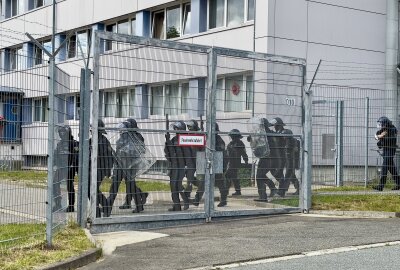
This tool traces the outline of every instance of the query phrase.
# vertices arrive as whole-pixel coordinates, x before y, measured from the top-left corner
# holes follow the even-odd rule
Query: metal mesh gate
[[[200,222],[215,217],[299,212],[299,193],[302,180],[301,169],[304,75],[304,64],[303,60],[240,51],[134,37],[110,33],[96,32],[94,47],[94,75],[92,103],[91,174],[90,192],[92,225],[94,230],[108,230],[114,223],[119,227],[150,227],[189,222]]]

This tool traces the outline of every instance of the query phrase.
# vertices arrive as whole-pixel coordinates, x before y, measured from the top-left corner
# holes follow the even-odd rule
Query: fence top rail
[[[135,44],[149,46],[167,48],[184,51],[188,51],[200,53],[207,53],[214,49],[217,55],[246,58],[250,59],[284,63],[305,66],[306,64],[306,60],[302,58],[297,58],[256,52],[234,49],[202,45],[166,40],[162,40],[124,34],[120,34],[111,32],[98,31],[94,31],[95,39],[101,39]]]

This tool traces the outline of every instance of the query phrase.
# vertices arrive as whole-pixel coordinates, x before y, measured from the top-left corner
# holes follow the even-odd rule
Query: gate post
[[[311,202],[312,196],[311,192],[312,176],[312,93],[308,87],[308,90],[305,83],[304,81],[303,91],[303,104],[304,108],[303,127],[303,173],[304,179],[302,182],[302,195],[300,203],[300,208],[301,206],[303,212],[307,213],[311,207]],[[303,76],[305,81],[306,68],[304,66]]]
[[[217,58],[216,50],[212,48],[208,50],[208,80],[207,99],[207,103],[206,128],[207,132],[206,153],[206,160],[205,187],[205,214],[207,222],[211,220],[211,217],[214,211],[214,188],[215,176],[213,168],[215,145],[215,133],[216,111],[216,103],[215,105],[217,78],[216,74]]]
[[[343,100],[341,101],[336,101],[336,149],[335,154],[336,152],[335,163],[335,186],[338,187],[343,186],[343,114],[344,102]]]
[[[91,69],[81,69],[80,101],[81,105],[81,109],[79,113],[79,143],[79,173],[78,202],[77,223],[82,227],[86,227],[87,217],[88,188],[89,180],[89,150],[89,137],[90,115],[90,89]]]

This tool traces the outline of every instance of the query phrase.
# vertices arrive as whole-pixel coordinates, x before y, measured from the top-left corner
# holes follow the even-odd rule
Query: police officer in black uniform
[[[74,212],[75,197],[74,180],[75,174],[79,173],[78,172],[79,164],[79,144],[73,137],[71,128],[67,125],[68,133],[69,150],[68,163],[68,176],[67,183],[68,201],[69,203],[67,208],[67,212]]]
[[[182,211],[181,207],[179,195],[182,197],[184,204],[184,210],[187,210],[189,207],[189,199],[183,189],[182,181],[185,175],[185,159],[183,147],[179,146],[178,135],[175,135],[171,140],[168,132],[165,136],[166,140],[164,151],[166,157],[169,162],[169,171],[171,194],[173,204],[172,208],[167,209],[170,211]],[[177,131],[186,131],[186,124],[182,121],[178,121],[172,124],[172,128]]]
[[[278,191],[274,182],[265,175],[270,172],[277,180],[280,184],[283,180],[283,161],[280,149],[279,150],[278,139],[275,135],[274,137],[275,132],[269,128],[273,126],[266,118],[262,118],[263,126],[265,131],[267,135],[267,139],[270,151],[270,155],[259,159],[256,177],[257,184],[259,196],[259,198],[254,201],[260,201],[267,202],[266,185],[270,190],[270,196],[273,197]],[[251,139],[250,135],[248,139],[252,140]]]
[[[61,140],[58,142],[54,151],[54,159],[55,173],[53,183],[53,200],[54,198],[53,212],[61,210],[62,206],[62,202],[61,183],[65,181],[68,183],[69,163],[70,154],[70,150],[69,135],[71,131],[69,126],[58,126],[58,133]]]
[[[131,200],[134,199],[136,209],[132,212],[137,213],[144,211],[143,202],[146,197],[136,185],[135,179],[137,170],[134,165],[136,161],[140,156],[135,145],[136,143],[135,138],[141,141],[145,139],[138,133],[136,134],[131,130],[135,124],[137,129],[137,123],[132,121],[123,121],[119,126],[120,130],[120,136],[116,143],[116,162],[113,173],[112,180],[112,184],[110,188],[108,203],[111,209],[116,198],[121,181],[125,178],[126,190],[126,195],[124,204],[119,209],[127,209],[131,208]]]
[[[186,172],[185,173],[187,180],[187,185],[185,189],[186,197],[190,198],[193,187],[193,185],[197,186],[197,180],[195,176],[196,170],[196,159],[197,151],[201,150],[200,149],[199,147],[185,147],[184,151],[185,157]],[[200,128],[197,121],[193,119],[186,123],[187,129],[190,131],[200,131]]]
[[[289,135],[293,135],[292,131],[284,128],[285,124],[281,118],[277,117],[270,121],[274,125],[275,131],[279,134],[287,135],[289,136],[280,137],[279,146],[282,151],[284,159],[284,164],[285,170],[284,181],[281,182],[278,193],[279,195],[284,196],[289,187],[290,183],[294,183],[293,184],[296,190],[292,195],[299,195],[299,182],[295,174],[297,156],[299,152],[297,140]]]
[[[220,192],[220,203],[216,206],[220,207],[223,207],[227,205],[228,186],[227,184],[223,173],[218,173],[220,174],[215,174],[215,186],[217,186]],[[219,126],[216,122],[215,125],[216,137],[215,146],[215,150],[218,151],[223,152],[223,160],[226,160],[226,158],[225,143],[221,137],[217,132],[219,132]],[[194,204],[192,205],[198,206],[203,196],[205,188],[205,181],[202,179],[198,179],[198,189],[196,193],[195,198],[192,203]],[[224,171],[226,170],[225,165],[224,163]],[[199,176],[202,178],[205,176]]]
[[[111,212],[111,208],[108,203],[107,199],[101,191],[100,186],[105,177],[110,177],[112,169],[114,165],[114,159],[113,150],[109,141],[105,135],[106,134],[105,125],[101,119],[98,120],[98,142],[97,165],[97,186],[96,217],[101,217],[101,209],[106,217],[110,216]],[[91,167],[92,141],[90,138],[90,148],[89,169]],[[90,197],[90,181],[88,181],[89,187],[89,199]],[[91,170],[89,170],[89,179],[91,179]],[[99,208],[101,204],[102,209]]]
[[[242,157],[246,165],[248,164],[248,157],[244,143],[241,140],[243,137],[238,129],[232,129],[228,134],[232,141],[228,144],[226,153],[227,157],[227,169],[225,175],[226,179],[228,183],[228,189],[233,181],[235,192],[231,195],[236,196],[241,195],[240,179],[238,177],[238,171],[241,167],[241,159]]]
[[[393,190],[400,190],[400,177],[398,174],[397,169],[394,163],[394,156],[396,151],[397,145],[397,129],[387,117],[383,116],[377,120],[377,124],[378,130],[374,137],[377,141],[377,146],[383,150],[382,156],[383,160],[381,172],[380,181],[378,185],[373,187],[374,190],[382,191],[386,183],[387,175],[388,171],[391,173],[395,183]]]

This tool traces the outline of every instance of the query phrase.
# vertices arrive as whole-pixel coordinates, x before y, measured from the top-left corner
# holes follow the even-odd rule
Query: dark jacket
[[[246,151],[245,145],[244,144],[240,139],[236,138],[235,138],[228,144],[226,153],[227,157],[226,157],[228,165],[228,169],[237,169],[241,167],[241,159],[243,156],[243,160],[247,163],[248,163],[248,157]]]
[[[383,155],[386,156],[394,156],[397,146],[397,130],[395,126],[391,125],[388,127],[383,128],[378,131],[377,131],[376,135],[380,135],[386,131],[388,133],[384,137],[378,140],[377,145],[379,148],[383,150]]]

